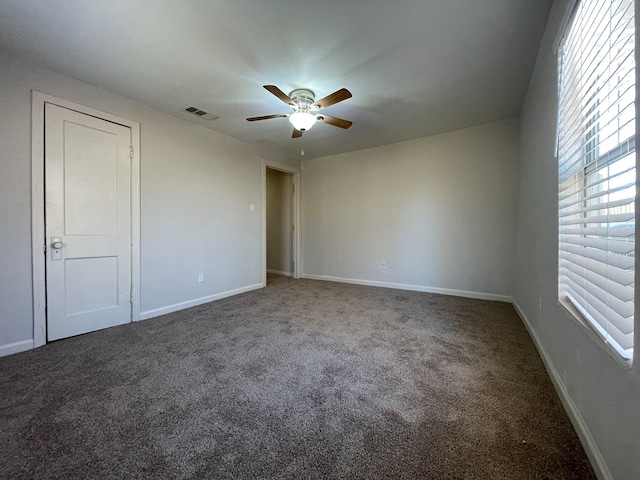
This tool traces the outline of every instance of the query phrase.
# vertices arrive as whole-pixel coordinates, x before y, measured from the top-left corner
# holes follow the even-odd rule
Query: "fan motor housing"
[[[315,95],[313,91],[306,89],[294,89],[288,96],[297,104],[297,108],[294,107],[296,111],[305,113],[315,109],[311,109],[315,101]]]

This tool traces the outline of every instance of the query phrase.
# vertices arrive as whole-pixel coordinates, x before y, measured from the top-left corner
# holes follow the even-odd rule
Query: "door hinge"
[[[130,159],[133,159],[134,155],[134,150],[133,146],[130,146]]]

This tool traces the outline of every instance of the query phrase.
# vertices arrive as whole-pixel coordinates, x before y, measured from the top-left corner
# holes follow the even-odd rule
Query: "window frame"
[[[637,65],[634,64],[634,85],[633,120],[635,128],[631,137],[621,140],[612,148],[600,155],[594,150],[580,154],[581,166],[570,175],[564,175],[563,168],[567,168],[567,163],[561,158],[560,147],[563,117],[563,99],[576,95],[583,97],[595,83],[588,84],[586,89],[573,90],[569,93],[563,91],[563,46],[573,27],[575,17],[582,2],[578,0],[571,4],[563,22],[565,27],[561,30],[561,41],[555,41],[558,54],[558,86],[557,90],[558,98],[556,146],[556,154],[558,173],[558,252],[557,267],[558,283],[557,290],[559,303],[568,316],[585,328],[592,338],[620,364],[628,367],[632,366],[636,353],[637,340],[640,336],[637,328],[636,304],[635,299],[640,295],[635,291],[636,267],[638,262],[635,258],[636,247],[634,234],[633,300],[632,338],[631,357],[627,359],[608,339],[609,335],[604,327],[584,310],[577,301],[562,289],[561,274],[566,267],[561,264],[568,261],[564,256],[570,253],[561,246],[563,236],[576,234],[563,232],[562,217],[571,215],[563,211],[561,194],[568,192],[565,184],[572,185],[572,179],[577,175],[576,183],[582,183],[577,192],[568,196],[579,194],[578,203],[587,203],[587,188],[596,184],[590,184],[588,178],[623,159],[630,154],[634,155],[635,180],[634,187],[636,191],[635,196],[630,204],[633,211],[634,232],[638,233],[637,214],[640,201],[638,193],[638,156],[636,148],[638,99],[637,94]],[[596,112],[592,117],[589,110],[581,120],[588,119],[582,126],[580,135],[584,138],[580,143],[582,149],[594,148],[598,144],[597,137],[599,132],[598,121],[600,115]],[[589,217],[586,207],[577,212],[587,221]],[[634,27],[634,51],[632,55],[636,57],[637,33]],[[635,27],[637,13],[633,4],[633,22]],[[600,100],[595,100],[590,107],[596,110]],[[606,182],[617,176],[607,174]],[[582,225],[585,229],[589,223],[598,223],[585,221]],[[615,132],[621,132],[623,128],[618,125]],[[615,222],[607,221],[607,226]],[[602,203],[603,209],[608,201]],[[583,259],[591,258],[583,255]],[[589,161],[588,156],[594,156]],[[585,302],[589,303],[586,295]],[[625,350],[623,346],[619,345],[621,349]],[[607,316],[607,325],[610,322]],[[585,232],[584,237],[589,237]],[[610,75],[610,79],[615,77]]]

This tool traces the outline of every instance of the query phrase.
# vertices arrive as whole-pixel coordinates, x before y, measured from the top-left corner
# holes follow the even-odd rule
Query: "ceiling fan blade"
[[[295,128],[293,129],[292,138],[297,138],[301,137],[303,133]]]
[[[347,89],[343,88],[315,102],[314,105],[317,109],[322,109],[342,101],[352,97],[352,94]]]
[[[277,118],[281,118],[288,117],[288,114],[273,114],[275,115],[271,115],[254,117],[247,118],[246,120],[251,122],[256,121],[270,119]]]
[[[287,95],[275,85],[264,85],[263,88],[264,88],[281,100],[281,101],[290,106],[296,106],[296,103]]]
[[[347,129],[352,125],[352,122],[350,121],[322,114],[316,116],[317,121],[329,124],[340,128]]]

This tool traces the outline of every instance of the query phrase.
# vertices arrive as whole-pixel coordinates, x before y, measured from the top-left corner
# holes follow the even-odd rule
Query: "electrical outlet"
[[[205,274],[203,273],[199,273],[198,278],[198,283],[204,283],[205,281]]]
[[[387,265],[385,261],[381,261],[381,262],[380,266],[382,271],[387,271]]]
[[[540,294],[539,295],[539,311],[542,312],[544,311],[544,297],[542,293]]]

